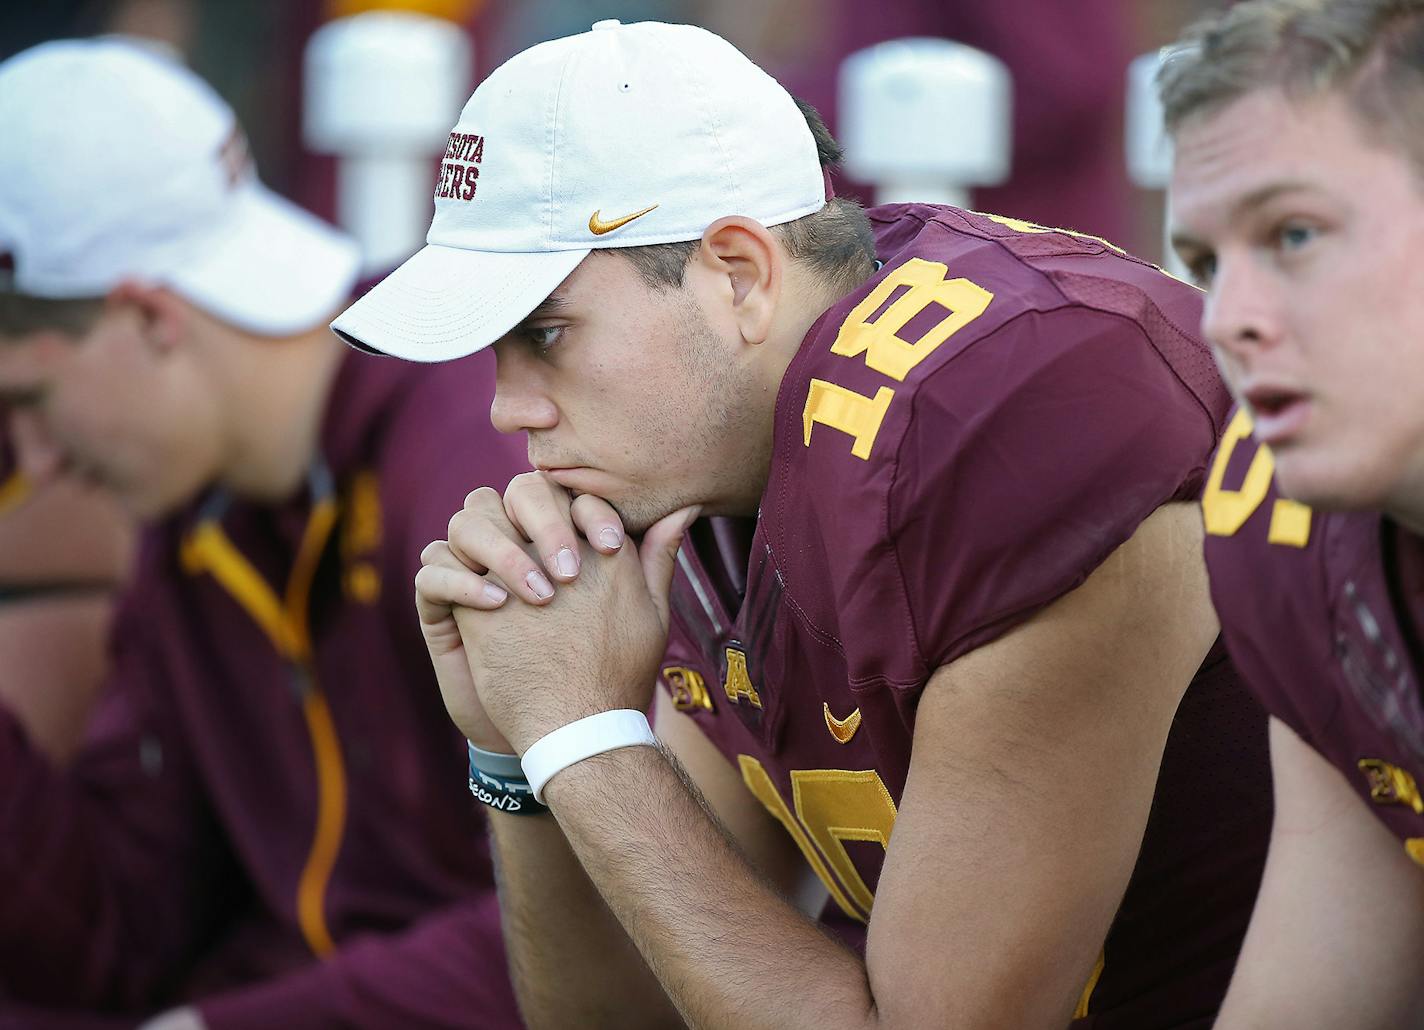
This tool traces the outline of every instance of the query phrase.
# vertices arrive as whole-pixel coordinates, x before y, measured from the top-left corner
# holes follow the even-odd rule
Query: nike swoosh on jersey
[[[648,207],[622,217],[606,221],[601,218],[601,210],[597,210],[589,217],[588,228],[594,235],[605,235],[656,209],[659,205],[655,204]]]
[[[840,744],[848,744],[859,729],[862,719],[861,711],[858,707],[843,719],[838,719],[832,715],[828,703],[823,702],[823,709],[826,725],[832,737]]]

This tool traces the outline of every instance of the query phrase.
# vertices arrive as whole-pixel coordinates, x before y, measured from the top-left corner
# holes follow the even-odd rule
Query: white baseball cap
[[[45,298],[101,297],[126,277],[167,286],[209,313],[244,330],[264,335],[288,335],[320,325],[348,298],[357,277],[359,254],[354,242],[261,185],[252,168],[234,113],[203,80],[165,55],[136,42],[112,37],[46,43],[0,63],[0,254],[14,270],[8,289]]]
[[[438,178],[428,244],[334,321],[331,327],[356,347],[419,361],[443,361],[481,350],[509,331],[545,299],[593,249],[638,246],[699,239],[709,224],[726,215],[745,215],[769,227],[815,212],[826,204],[827,185],[807,121],[784,88],[726,41],[699,27],[648,22],[626,25],[604,20],[585,33],[542,43],[515,56],[492,73],[469,98],[451,135]]]

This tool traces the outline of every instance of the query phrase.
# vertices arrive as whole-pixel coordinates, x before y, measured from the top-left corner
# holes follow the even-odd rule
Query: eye
[[[1315,227],[1301,222],[1286,222],[1278,226],[1274,234],[1277,247],[1284,252],[1292,252],[1300,250],[1315,240],[1320,231]]]
[[[1216,269],[1216,260],[1215,255],[1208,252],[1198,252],[1189,256],[1184,263],[1193,284],[1204,290],[1209,288]]]
[[[539,327],[528,327],[524,329],[522,334],[540,356],[546,355],[560,339],[565,328],[564,326],[541,326]]]

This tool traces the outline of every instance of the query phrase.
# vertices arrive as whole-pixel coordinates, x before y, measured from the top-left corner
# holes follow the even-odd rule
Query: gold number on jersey
[[[881,387],[873,399],[820,379],[812,379],[806,404],[803,411],[803,441],[809,448],[814,424],[819,423],[827,425],[851,436],[854,441],[850,452],[858,458],[867,460],[894,393],[890,387]]]
[[[1238,532],[1264,500],[1269,490],[1274,470],[1274,459],[1268,447],[1259,444],[1240,488],[1233,490],[1222,487],[1226,471],[1237,445],[1251,435],[1253,424],[1245,410],[1238,410],[1223,436],[1203,493],[1202,504],[1206,532],[1211,535],[1230,537]],[[1311,511],[1304,505],[1285,499],[1278,499],[1273,506],[1267,542],[1305,548],[1309,538]]]
[[[983,314],[994,294],[963,278],[947,279],[948,269],[944,264],[914,257],[893,271],[849,314],[831,348],[832,353],[847,357],[864,355],[867,367],[902,382],[911,370],[951,336]],[[914,341],[907,341],[898,335],[911,320],[935,302],[947,312],[944,318]],[[889,306],[873,321],[872,316],[889,302]],[[891,303],[891,297],[904,287],[904,292]]]
[[[1076,238],[1090,240],[1106,247],[1120,255],[1126,255],[1126,250],[1101,237],[1069,229],[1047,226],[1011,217],[983,212],[975,212],[983,217],[1021,233],[1035,234],[1059,233]]]
[[[839,357],[862,357],[869,368],[899,382],[949,338],[983,314],[994,294],[963,278],[948,279],[948,268],[942,263],[915,258],[894,269],[845,319],[830,350]],[[882,385],[872,398],[818,378],[812,380],[803,411],[803,441],[809,448],[814,425],[820,423],[853,437],[852,455],[867,461],[894,394],[894,389]],[[946,312],[936,324],[914,340],[906,340],[898,334],[933,303]]]
[[[739,763],[745,784],[763,805],[786,829],[838,906],[849,916],[863,922],[868,922],[874,895],[856,869],[844,845],[845,841],[868,841],[887,849],[897,812],[894,802],[875,770],[793,770],[790,775],[795,813],[787,806],[762,764],[751,756],[740,755]]]

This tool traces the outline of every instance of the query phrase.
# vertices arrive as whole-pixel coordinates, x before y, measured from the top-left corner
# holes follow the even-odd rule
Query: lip
[[[1304,430],[1313,412],[1313,403],[1310,397],[1301,391],[1286,387],[1267,384],[1256,384],[1242,394],[1252,413],[1255,437],[1267,446],[1278,447],[1288,444]]]
[[[587,489],[586,485],[581,487],[581,484],[586,484],[589,477],[595,470],[585,466],[535,466],[555,482],[564,487],[575,490]]]

